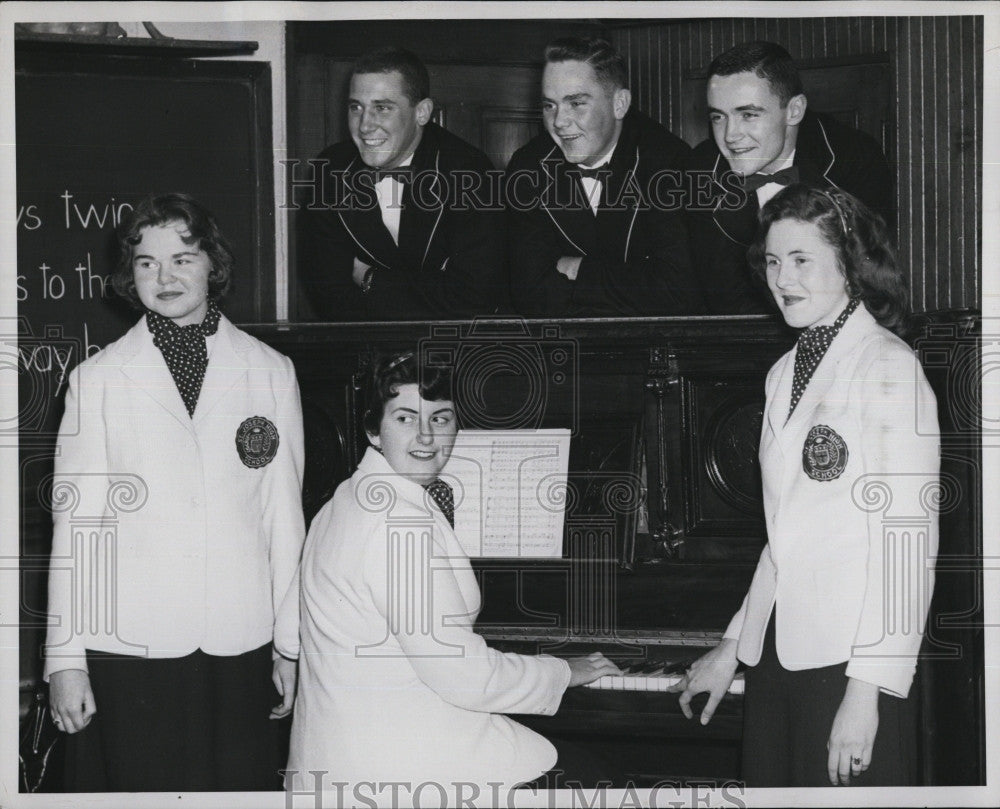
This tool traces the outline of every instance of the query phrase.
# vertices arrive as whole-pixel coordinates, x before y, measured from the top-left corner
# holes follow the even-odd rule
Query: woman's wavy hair
[[[112,276],[112,285],[116,292],[137,308],[143,308],[134,284],[133,256],[135,246],[141,241],[143,228],[162,226],[177,222],[185,223],[190,236],[183,241],[188,244],[198,244],[211,260],[212,268],[208,280],[208,296],[214,301],[218,301],[230,290],[232,274],[235,262],[231,246],[221,231],[212,213],[189,195],[182,193],[169,193],[160,195],[151,195],[142,200],[121,223],[116,234],[119,247],[118,260]]]
[[[366,399],[366,408],[363,418],[363,425],[368,435],[378,435],[387,403],[397,396],[402,385],[417,384],[421,398],[428,401],[454,401],[452,386],[452,372],[450,367],[419,364],[416,352],[409,351],[402,353],[381,356],[374,362],[367,380]]]
[[[898,269],[888,230],[883,220],[855,197],[836,187],[823,188],[803,183],[787,186],[765,204],[760,213],[757,236],[748,251],[748,259],[754,271],[764,277],[766,273],[765,242],[769,229],[775,222],[788,219],[817,225],[824,240],[834,248],[850,296],[860,298],[873,317],[884,327],[900,335],[904,333],[909,309],[907,283]]]

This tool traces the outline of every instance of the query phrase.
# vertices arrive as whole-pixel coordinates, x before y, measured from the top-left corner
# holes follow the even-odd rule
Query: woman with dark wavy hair
[[[760,452],[767,540],[747,595],[716,648],[694,663],[679,686],[681,708],[690,719],[693,694],[710,692],[700,720],[707,724],[742,660],[747,665],[742,776],[749,787],[916,784],[916,728],[910,691],[933,585],[933,562],[937,547],[937,514],[934,508],[939,463],[936,400],[912,351],[898,336],[906,317],[906,286],[896,264],[883,222],[857,199],[839,189],[796,184],[781,191],[761,211],[758,239],[749,252],[751,262],[762,274],[787,324],[802,331],[795,346],[768,373]],[[921,528],[898,529],[891,521],[900,516],[920,519]]]
[[[556,766],[557,750],[549,741],[505,715],[509,713],[554,714],[567,687],[584,684],[620,670],[600,653],[566,660],[550,656],[502,653],[490,647],[472,628],[481,606],[480,591],[466,553],[454,532],[455,499],[444,469],[456,439],[458,422],[449,369],[421,365],[413,352],[381,358],[373,367],[364,422],[370,445],[353,477],[344,482],[312,522],[302,560],[301,678],[295,709],[285,787],[301,791],[347,784],[349,790],[395,783],[410,790],[423,783],[437,784],[448,796],[457,789],[509,788],[537,778]],[[583,772],[579,750],[572,765],[560,746],[558,767],[570,778],[596,778],[595,772]]]
[[[73,792],[263,790],[279,788],[279,743],[273,718],[289,715],[294,697],[297,653],[298,562],[304,535],[302,507],[303,431],[296,377],[291,361],[232,325],[216,304],[229,287],[234,255],[211,213],[187,194],[164,194],[142,200],[118,230],[120,256],[113,287],[143,313],[137,324],[118,340],[83,362],[71,373],[55,465],[53,546],[49,583],[49,611],[55,618],[48,631],[44,676],[49,681],[53,719],[68,735],[66,788]]]

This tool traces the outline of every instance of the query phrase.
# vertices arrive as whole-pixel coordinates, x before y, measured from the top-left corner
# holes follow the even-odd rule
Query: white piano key
[[[586,684],[586,687],[601,690],[628,691],[653,691],[662,692],[679,683],[683,679],[683,674],[666,674],[660,673],[642,674],[606,675],[591,683]],[[739,672],[729,686],[728,693],[739,695],[744,693],[745,682],[743,674]]]

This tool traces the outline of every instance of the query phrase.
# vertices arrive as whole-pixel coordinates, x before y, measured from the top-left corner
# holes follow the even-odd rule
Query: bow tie
[[[606,176],[610,173],[609,164],[610,163],[606,162],[598,166],[590,169],[578,165],[573,168],[578,172],[581,178],[587,178],[595,180],[603,181],[604,177],[600,175]]]
[[[744,178],[743,183],[744,190],[748,193],[755,191],[761,187],[770,183],[777,183],[783,186],[790,185],[799,181],[799,171],[798,167],[793,165],[772,174],[768,174],[756,173]]]

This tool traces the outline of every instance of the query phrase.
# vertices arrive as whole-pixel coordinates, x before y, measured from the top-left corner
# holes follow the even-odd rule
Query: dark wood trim
[[[205,40],[133,38],[112,39],[107,37],[72,34],[25,33],[16,33],[15,40],[18,49],[29,52],[91,54],[121,56],[183,58],[246,55],[255,53],[259,47],[258,41],[226,40]]]

